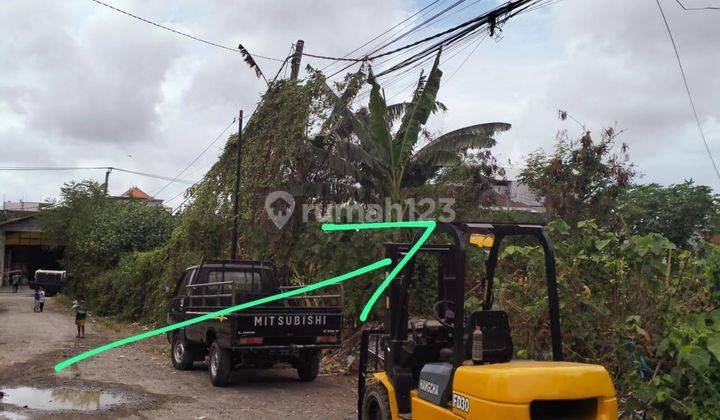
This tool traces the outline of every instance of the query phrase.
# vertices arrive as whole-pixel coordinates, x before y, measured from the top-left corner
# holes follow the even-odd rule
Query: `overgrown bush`
[[[56,206],[43,212],[40,219],[51,239],[53,246],[63,251],[63,265],[74,274],[72,280],[66,291],[67,294],[84,293],[92,306],[98,313],[126,315],[129,320],[141,312],[146,296],[152,290],[136,280],[141,267],[133,263],[136,257],[146,251],[152,253],[167,243],[175,224],[172,215],[162,208],[147,205],[141,202],[117,202],[106,196],[102,187],[94,181],[85,181],[77,183],[71,183],[62,188],[62,199]]]
[[[609,370],[618,389],[621,405],[651,413],[678,416],[688,416],[720,405],[701,401],[718,392],[717,370],[710,372],[717,365],[715,339],[717,296],[719,248],[708,244],[702,255],[686,251],[678,252],[674,244],[659,234],[631,235],[627,237],[599,226],[592,221],[582,221],[574,231],[560,219],[547,226],[555,243],[565,357],[571,360],[602,364]],[[542,248],[535,245],[509,245],[502,252],[498,285],[495,291],[497,305],[508,311],[518,357],[549,359],[551,354]]]

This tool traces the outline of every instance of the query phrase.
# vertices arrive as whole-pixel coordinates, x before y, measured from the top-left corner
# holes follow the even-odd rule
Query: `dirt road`
[[[25,287],[17,294],[10,294],[8,289],[0,289],[0,388],[9,394],[0,400],[0,418],[153,418],[198,419],[232,418],[247,419],[355,419],[355,404],[354,381],[352,377],[321,375],[311,384],[300,382],[294,370],[278,369],[244,372],[234,378],[233,385],[226,388],[216,388],[211,385],[204,364],[196,364],[195,371],[174,371],[167,355],[168,344],[163,337],[157,337],[106,352],[56,373],[52,367],[59,361],[113,340],[141,331],[140,327],[105,326],[90,319],[85,340],[75,338],[75,328],[70,310],[49,298],[44,313],[33,313],[32,293]],[[29,393],[38,401],[17,405],[7,403]],[[85,409],[98,407],[91,411],[67,411],[68,406]],[[40,391],[29,390],[24,387],[31,387],[46,391],[47,397]],[[31,409],[44,405],[45,409]]]

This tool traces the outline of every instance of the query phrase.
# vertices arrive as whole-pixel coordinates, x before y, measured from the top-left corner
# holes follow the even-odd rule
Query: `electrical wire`
[[[467,0],[457,0],[457,1],[428,19],[427,19],[409,30],[376,48],[366,54],[362,61],[371,61],[381,57],[394,54],[408,49],[439,36],[443,35],[443,33],[437,34],[434,35],[416,42],[391,51],[373,56],[369,56],[378,52],[401,39],[434,21],[439,17]],[[328,78],[330,78],[345,70],[351,66],[352,64],[332,73]]]
[[[511,18],[523,12],[529,7],[541,3],[541,1],[533,0],[519,0],[517,1],[508,3],[462,23],[456,26],[397,49],[389,51],[370,58],[373,59],[395,53],[419,44],[431,41],[440,38],[441,39],[418,53],[404,60],[388,69],[374,75],[378,78],[405,67],[427,56],[464,38],[484,29],[487,26],[490,32]],[[497,19],[503,15],[506,16],[501,20]],[[445,35],[449,36],[442,38]]]
[[[444,82],[446,84],[448,83],[466,63],[469,59],[481,45],[485,38],[481,38],[477,44],[475,46],[460,64],[455,70]]]
[[[362,45],[349,52],[342,57],[344,58],[350,55],[367,46],[380,38],[385,35],[403,25],[410,20],[423,13],[430,8],[436,5],[440,0],[435,0],[430,3],[421,9],[402,21],[366,42]],[[335,63],[330,63],[321,69],[321,72],[323,72]]]
[[[682,77],[687,95],[704,145],[718,179],[720,179],[720,172],[710,149],[703,130],[695,105],[687,80],[683,65],[679,53],[676,43],[667,19],[659,0],[655,0],[660,12],[672,44],[677,61]]]
[[[260,107],[264,101],[265,97],[263,97],[250,114],[247,120],[247,122],[243,127],[243,132],[249,127],[256,112]],[[171,213],[174,214],[178,210],[191,198],[197,193],[197,189],[191,191],[177,207],[173,209]],[[164,202],[169,202],[175,199],[188,191],[188,189],[193,187],[204,181],[207,176],[207,172],[200,181],[196,182],[185,190],[181,192],[169,199]]]
[[[148,173],[110,166],[73,166],[75,167],[67,166],[33,166],[31,167],[0,167],[0,171],[34,171],[38,172],[51,171],[63,171],[86,170],[108,170],[122,172],[162,180],[176,180],[174,181],[193,185],[194,181]]]
[[[181,171],[172,179],[165,185],[151,195],[156,196],[172,184],[186,171],[204,155],[224,134],[238,119],[234,118],[205,148]]]
[[[680,0],[676,0],[676,1],[684,10],[688,11],[709,10],[720,10],[720,7],[711,6],[703,7],[686,7]]]
[[[89,0],[120,13],[146,23],[196,41],[201,43],[237,53],[239,53],[238,49],[215,43],[211,41],[182,32],[134,14],[118,8],[98,0]],[[283,62],[283,59],[274,58],[254,53],[251,55],[255,58],[261,58],[267,60],[279,62]]]

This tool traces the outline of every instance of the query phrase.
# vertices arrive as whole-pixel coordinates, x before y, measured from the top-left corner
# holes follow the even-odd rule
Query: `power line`
[[[669,24],[659,0],[655,0],[659,9],[673,47],[675,55],[677,60],[684,84],[684,85],[701,137],[718,179],[720,179],[720,172],[713,157],[704,133],[689,87],[684,69],[674,37],[672,34]]]
[[[247,122],[243,127],[243,132],[245,132],[249,127],[256,112],[264,102],[265,97],[263,96],[260,101],[253,110],[248,117]],[[173,214],[183,206],[189,199],[193,197],[197,191],[195,188],[191,193],[187,195],[181,203],[175,208],[172,211]],[[182,191],[168,200],[164,200],[167,202],[171,201],[183,194],[187,191],[188,190]],[[207,174],[207,172],[200,181],[193,183],[190,188],[204,181]]]
[[[173,178],[165,176],[151,174],[130,170],[120,168],[112,167],[108,167],[107,169],[115,170],[116,171],[148,177],[163,180],[169,180]],[[180,182],[193,185],[194,181],[183,179],[176,179],[176,182]]]
[[[450,10],[456,7],[467,0],[457,0],[452,4],[429,18],[407,31],[385,44],[384,47],[386,47],[396,42],[406,36],[410,34],[415,32],[424,26],[432,22],[442,15],[446,13]]]
[[[381,40],[379,44],[372,47],[363,55],[367,56],[372,54],[387,47],[387,39],[395,35],[391,33],[395,28],[399,29],[405,26],[405,24],[412,21],[416,21],[425,15],[429,13],[439,5],[438,1],[434,1],[408,18],[402,21],[388,30],[369,41],[362,46],[349,53],[344,56],[345,57],[373,42],[386,34],[391,34],[386,38]],[[329,79],[345,71],[355,63],[350,63],[326,77]],[[332,63],[321,70],[323,71],[328,67],[335,63]]]
[[[210,149],[223,135],[237,120],[234,118],[204,149],[181,171],[165,185],[155,192],[152,196],[156,196],[164,190],[169,186],[178,180],[181,175],[186,171]]]
[[[371,58],[372,59],[392,54],[420,44],[440,38],[440,40],[430,46],[384,71],[375,74],[377,78],[395,71],[412,64],[422,59],[444,47],[448,46],[484,29],[486,25],[492,34],[500,24],[501,25],[509,19],[525,11],[530,7],[542,3],[542,0],[519,0],[514,2],[510,2],[451,28],[420,40],[408,45],[377,55]],[[506,15],[502,20],[499,19],[501,15]]]
[[[369,52],[365,57],[355,59],[355,61],[371,61],[403,51],[414,48],[424,43],[458,30],[475,22],[478,18],[469,20],[447,30],[432,35],[393,50],[372,56],[369,56],[383,49],[432,22],[445,13],[467,0],[457,0],[452,4],[409,30]],[[519,0],[512,4],[510,2],[504,7],[511,10],[528,2],[538,0]],[[346,66],[330,75],[329,78],[334,76],[350,67]]]
[[[421,14],[439,2],[441,0],[435,0],[430,3],[418,11],[407,18],[366,42],[362,45],[356,48],[343,56],[344,58],[350,55],[367,46],[380,38],[385,35],[404,24],[410,20]],[[331,63],[321,69],[322,72],[335,63]]]
[[[233,48],[203,39],[174,29],[134,14],[118,8],[98,0],[90,0],[96,3],[133,18],[157,27],[202,43],[219,48],[237,53],[239,53],[238,49]],[[253,53],[251,56],[277,62],[283,62],[283,60]]]
[[[708,10],[720,10],[720,7],[711,6],[703,7],[686,7],[680,0],[676,0],[676,1],[683,9],[687,11]]]
[[[475,46],[455,70],[445,81],[446,85],[455,75],[466,63],[469,59],[481,45],[485,38],[483,36]]]
[[[32,171],[36,172],[55,171],[93,170],[111,170],[162,180],[171,180],[175,179],[175,182],[180,182],[193,185],[194,181],[183,179],[175,178],[126,169],[109,166],[34,166],[22,167],[16,166],[14,167],[0,167],[0,171]]]

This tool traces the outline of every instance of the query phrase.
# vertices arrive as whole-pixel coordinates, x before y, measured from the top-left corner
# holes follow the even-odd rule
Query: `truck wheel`
[[[387,392],[384,386],[378,382],[367,386],[363,399],[362,408],[363,406],[362,416],[362,420],[391,420],[391,412],[389,400]]]
[[[220,347],[217,341],[214,341],[210,347],[209,362],[209,368],[211,381],[214,386],[222,387],[227,385],[229,382],[232,369],[232,354],[229,350]]]
[[[317,376],[319,371],[320,359],[320,354],[317,350],[303,354],[300,359],[297,365],[297,369],[298,375],[301,381],[308,382],[314,381]]]
[[[171,347],[171,361],[176,370],[188,370],[193,366],[193,362],[195,358],[194,350],[194,346],[187,341],[182,333],[178,333],[173,336]]]

